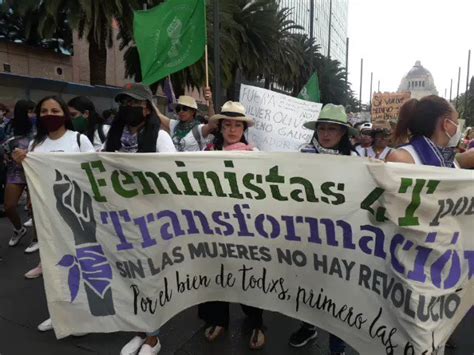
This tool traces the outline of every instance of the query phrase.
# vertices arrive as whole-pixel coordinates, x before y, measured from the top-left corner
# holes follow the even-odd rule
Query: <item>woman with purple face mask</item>
[[[61,98],[54,96],[49,96],[42,99],[38,104],[36,108],[36,114],[38,118],[37,125],[37,133],[27,149],[15,149],[13,152],[13,159],[18,163],[22,162],[29,152],[38,152],[42,153],[57,152],[71,153],[84,152],[95,152],[93,145],[86,136],[73,131],[72,122],[67,105]],[[39,265],[25,274],[25,278],[32,279],[42,276],[41,262]],[[47,319],[38,326],[38,330],[45,331],[53,329],[51,319]]]

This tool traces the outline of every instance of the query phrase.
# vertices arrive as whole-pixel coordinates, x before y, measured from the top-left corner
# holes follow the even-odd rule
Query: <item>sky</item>
[[[402,79],[418,59],[433,76],[439,95],[444,97],[446,88],[448,99],[450,90],[450,80],[453,79],[453,92],[452,97],[456,97],[458,74],[458,68],[461,67],[460,93],[465,92],[466,84],[468,50],[471,49],[470,77],[474,76],[474,0],[349,0],[348,36],[350,40],[349,55],[349,80],[358,99],[359,97],[361,57],[364,59],[362,98],[362,103],[368,103],[370,95],[370,76],[373,71],[373,91],[377,90],[378,83],[380,79],[380,91],[396,91]]]

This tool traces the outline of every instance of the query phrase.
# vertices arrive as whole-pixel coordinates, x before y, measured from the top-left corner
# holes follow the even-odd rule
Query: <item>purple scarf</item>
[[[454,161],[455,155],[456,153],[455,148],[448,148],[450,147],[442,148],[437,146],[429,139],[423,136],[412,139],[410,143],[414,148],[423,164],[433,166],[455,168]]]

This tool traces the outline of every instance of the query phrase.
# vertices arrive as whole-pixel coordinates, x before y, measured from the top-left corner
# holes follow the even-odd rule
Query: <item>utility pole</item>
[[[370,90],[369,105],[371,109],[372,92],[373,84],[373,72],[371,72],[370,86]]]
[[[456,110],[458,107],[459,94],[460,86],[461,69],[461,68],[462,67],[459,67],[458,74],[458,80],[457,89],[456,106]]]
[[[362,96],[363,78],[363,58],[361,58],[361,67],[360,80],[360,84],[359,101],[359,107],[361,113],[362,111]]]
[[[378,88],[377,92],[380,92],[380,80],[378,80]]]
[[[451,79],[450,84],[450,91],[449,100],[451,103],[452,99],[452,93],[453,79]]]
[[[349,37],[347,37],[346,40],[346,71],[345,80],[346,86],[347,88],[348,80],[348,74],[349,56]]]
[[[469,94],[468,89],[469,91],[469,84],[470,66],[471,50],[469,50],[468,53],[467,73],[466,85],[465,98],[465,105],[463,118],[466,119],[467,119],[466,115],[468,108],[468,104]]]
[[[314,0],[310,0],[310,41],[311,45],[313,45],[314,33]],[[311,55],[310,69],[308,80],[310,78],[313,73],[313,58]]]
[[[215,103],[215,110],[216,112],[220,111],[221,103],[221,91],[220,68],[220,21],[219,4],[219,0],[214,0],[213,3],[214,10],[213,17],[214,22],[213,26],[214,38],[214,87],[213,89],[215,97],[214,101]]]
[[[330,58],[331,44],[332,20],[332,0],[330,0],[329,20],[329,26],[328,43],[328,58]]]

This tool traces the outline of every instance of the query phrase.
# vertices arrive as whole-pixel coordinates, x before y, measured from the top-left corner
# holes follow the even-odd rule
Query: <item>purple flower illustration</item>
[[[82,278],[98,296],[103,297],[110,287],[112,278],[112,270],[103,252],[101,245],[98,244],[90,246],[75,249],[77,257],[69,254],[62,257],[58,264],[58,265],[69,269],[68,280],[68,284],[71,296],[71,304],[77,296]]]

